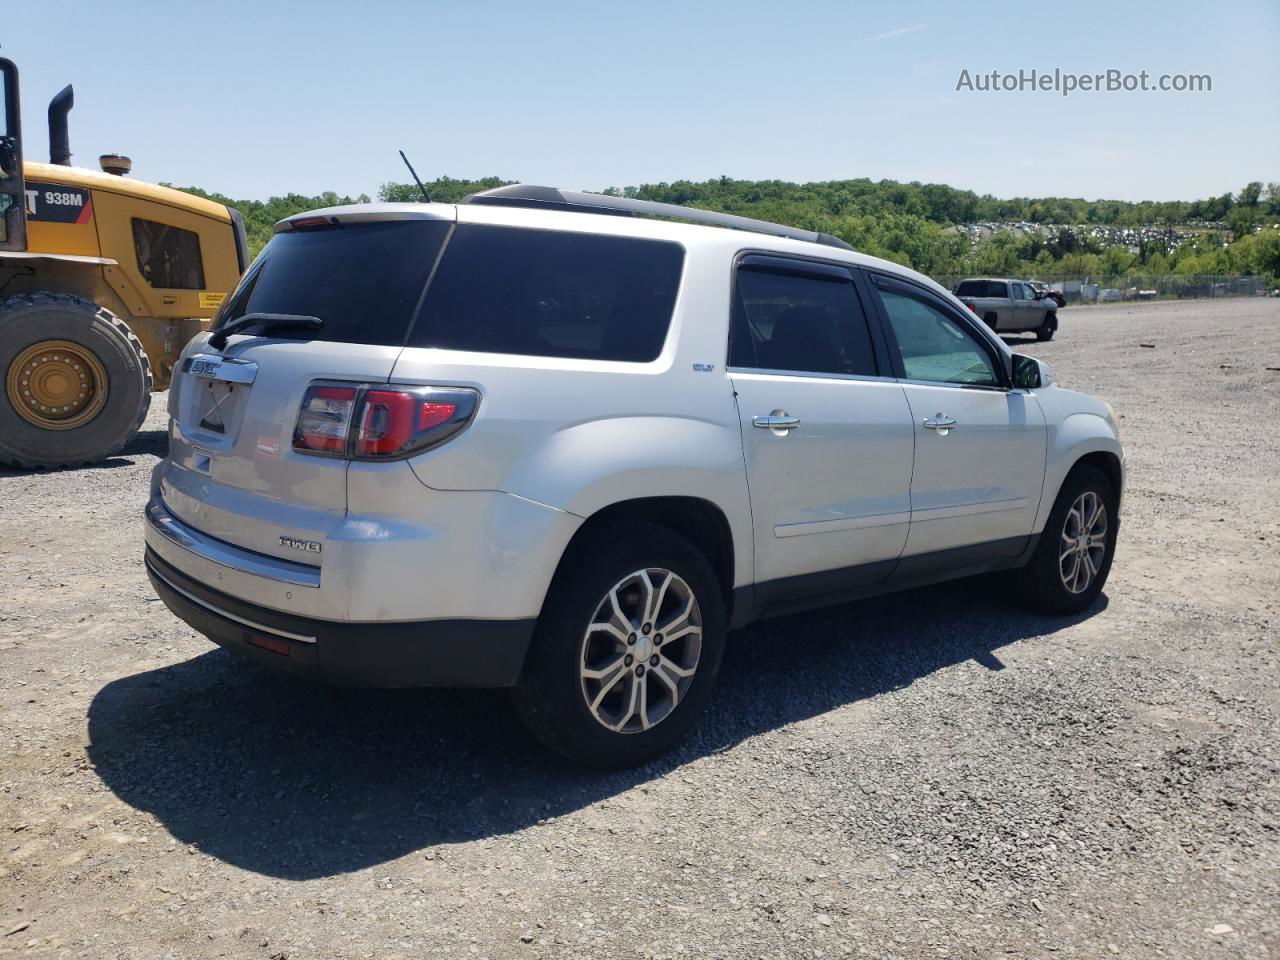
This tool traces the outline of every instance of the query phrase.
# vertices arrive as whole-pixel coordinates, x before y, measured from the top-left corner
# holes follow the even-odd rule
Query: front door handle
[[[776,435],[785,436],[789,430],[794,429],[800,425],[800,418],[788,415],[784,410],[774,410],[770,415],[754,417],[752,422],[754,427],[774,431]]]
[[[926,428],[938,431],[940,435],[946,436],[950,430],[956,426],[957,421],[940,412],[933,417],[924,420],[922,425]]]

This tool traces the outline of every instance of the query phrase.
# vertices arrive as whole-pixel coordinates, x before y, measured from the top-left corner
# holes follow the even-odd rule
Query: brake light
[[[291,227],[296,230],[301,230],[321,228],[336,225],[337,221],[324,216],[311,216],[290,221]]]
[[[479,393],[471,388],[448,387],[404,387],[324,384],[311,386],[304,396],[294,436],[294,448],[297,452],[360,459],[377,459],[401,457],[421,452],[446,441],[462,431],[473,418],[479,402]]]
[[[977,313],[977,309],[974,303],[970,302],[965,302],[965,306],[972,312],[976,314]]]

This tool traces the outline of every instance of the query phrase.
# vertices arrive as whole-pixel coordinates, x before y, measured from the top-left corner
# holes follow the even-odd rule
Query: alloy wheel
[[[1106,554],[1108,525],[1107,510],[1102,498],[1093,490],[1086,490],[1077,497],[1066,516],[1061,534],[1059,566],[1061,580],[1065,588],[1072,594],[1080,594],[1089,588],[1101,571]]]
[[[617,582],[600,601],[583,635],[580,660],[581,690],[588,710],[599,723],[611,731],[626,734],[645,732],[670,716],[689,690],[698,666],[702,644],[702,614],[693,590],[681,576],[661,567],[636,570]]]

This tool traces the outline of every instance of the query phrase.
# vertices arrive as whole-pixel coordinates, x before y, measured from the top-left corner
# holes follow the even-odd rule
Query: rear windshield
[[[291,231],[275,235],[248,272],[219,317],[215,328],[248,313],[276,313],[315,316],[324,321],[321,330],[306,330],[305,339],[396,346],[403,344],[427,278],[450,226],[446,221],[396,220]],[[271,330],[273,336],[298,337],[298,330]]]
[[[409,346],[555,357],[642,362],[656,359],[662,348],[672,315],[683,264],[683,247],[668,241],[465,224],[455,228],[427,294],[423,310],[409,338]]]
[[[955,292],[957,296],[966,296],[978,298],[1003,298],[1008,296],[1006,285],[1003,281],[981,280],[968,280],[960,283]]]

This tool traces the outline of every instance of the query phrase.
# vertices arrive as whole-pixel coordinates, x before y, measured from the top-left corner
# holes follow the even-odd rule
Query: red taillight
[[[965,305],[970,311],[976,314],[977,310],[975,304],[966,302]]]
[[[344,456],[360,459],[374,459],[410,455],[444,442],[465,428],[474,414],[480,395],[470,388],[436,387],[367,387],[360,385],[314,385],[305,394],[294,437],[294,449],[300,452]]]
[[[421,402],[411,394],[393,390],[369,390],[365,395],[358,431],[355,436],[354,453],[359,456],[383,456],[394,453],[406,445],[414,433],[415,408]]]
[[[335,386],[311,386],[304,397],[294,435],[294,448],[303,451],[341,454],[345,451],[357,394],[357,387]]]
[[[453,403],[423,401],[419,406],[418,415],[418,430],[428,430],[443,424],[454,416],[457,410],[457,405]]]

